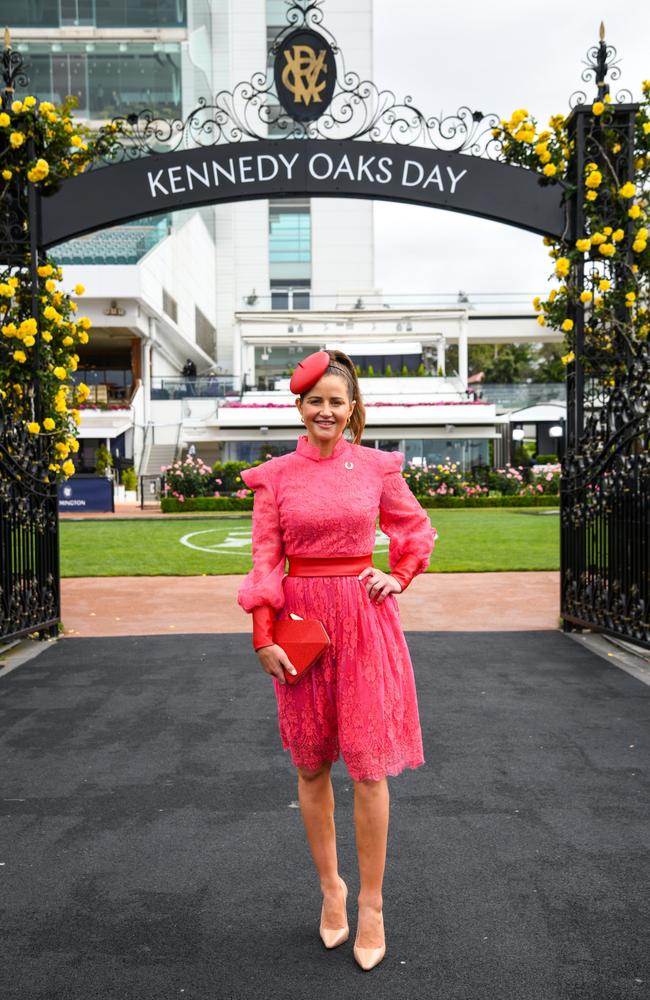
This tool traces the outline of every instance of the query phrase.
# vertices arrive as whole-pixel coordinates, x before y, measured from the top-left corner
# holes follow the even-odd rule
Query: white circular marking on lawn
[[[235,529],[228,531],[225,538],[218,537],[216,541],[210,541],[201,536],[213,535],[217,532],[220,537],[223,529],[213,528],[188,533],[180,538],[180,543],[191,549],[211,554],[216,553],[227,553],[235,555],[247,555],[251,554],[252,538],[252,529]],[[375,553],[388,551],[389,538],[381,530],[377,529],[376,536]]]

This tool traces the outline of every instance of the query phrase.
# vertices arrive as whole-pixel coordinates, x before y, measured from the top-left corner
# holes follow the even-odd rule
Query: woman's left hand
[[[357,578],[364,582],[368,594],[371,600],[375,600],[378,604],[383,602],[386,597],[391,593],[400,593],[402,589],[398,581],[392,576],[374,567],[366,567]]]

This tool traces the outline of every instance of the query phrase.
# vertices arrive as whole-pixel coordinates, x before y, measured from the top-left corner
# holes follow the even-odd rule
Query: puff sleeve
[[[274,643],[272,633],[276,610],[280,609],[284,603],[283,581],[285,565],[285,555],[278,508],[269,469],[263,465],[243,470],[241,474],[242,479],[247,486],[255,491],[252,521],[252,545],[253,567],[241,582],[237,595],[237,602],[245,611],[253,613],[253,645],[255,649]]]
[[[437,530],[431,526],[428,515],[414,495],[402,475],[404,455],[401,451],[382,452],[383,482],[379,510],[379,524],[381,529],[389,538],[389,558],[390,574],[396,578],[404,590],[415,576],[426,570],[438,535]]]

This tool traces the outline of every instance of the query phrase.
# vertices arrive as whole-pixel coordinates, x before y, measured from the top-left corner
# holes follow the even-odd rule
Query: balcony
[[[175,400],[193,398],[206,398],[226,400],[233,397],[238,399],[240,394],[235,385],[235,379],[231,376],[208,375],[195,377],[187,376],[171,376],[153,377],[151,381],[151,400]]]

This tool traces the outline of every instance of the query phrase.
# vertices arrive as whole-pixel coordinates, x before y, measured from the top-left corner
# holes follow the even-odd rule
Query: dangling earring
[[[304,424],[304,417],[301,415],[300,419],[302,423],[303,422]]]

